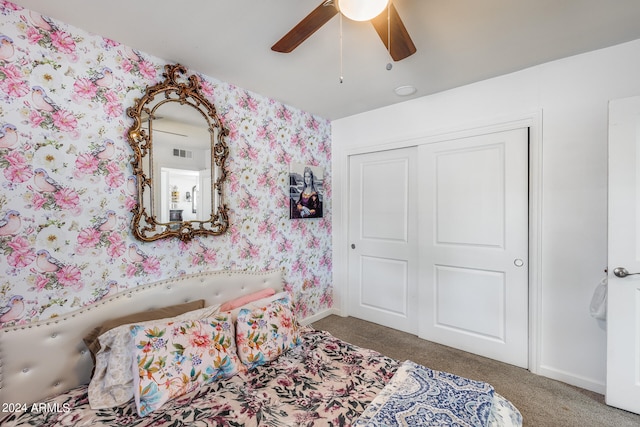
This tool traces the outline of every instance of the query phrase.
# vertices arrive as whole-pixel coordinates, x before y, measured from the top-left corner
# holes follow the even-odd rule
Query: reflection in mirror
[[[166,237],[177,237],[188,240],[199,234],[221,235],[228,227],[227,209],[223,202],[223,183],[226,177],[225,162],[229,151],[223,139],[228,134],[221,124],[214,107],[199,93],[197,76],[179,79],[187,71],[180,65],[166,65],[164,82],[146,89],[145,96],[126,112],[135,120],[129,131],[129,141],[134,151],[134,172],[138,179],[138,205],[132,211],[134,215],[132,227],[135,237],[145,241],[151,241]]]

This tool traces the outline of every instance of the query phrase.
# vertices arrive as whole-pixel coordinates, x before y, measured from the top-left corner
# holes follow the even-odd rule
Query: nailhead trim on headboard
[[[85,335],[106,320],[142,311],[204,298],[207,305],[218,304],[269,287],[282,291],[283,283],[282,269],[261,272],[228,270],[199,273],[172,278],[126,290],[94,304],[55,318],[23,325],[8,327],[0,330],[0,406],[7,403],[31,404],[89,382],[93,366],[91,357],[83,341]]]

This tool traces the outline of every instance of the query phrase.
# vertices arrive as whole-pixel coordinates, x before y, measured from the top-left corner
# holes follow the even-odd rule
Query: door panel
[[[361,237],[366,240],[373,241],[393,241],[405,244],[408,240],[407,232],[408,230],[407,223],[409,219],[408,210],[408,188],[409,160],[405,158],[389,158],[382,160],[366,161],[360,164],[360,173],[359,177],[361,193],[361,227]]]
[[[634,97],[609,102],[609,174],[608,263],[607,360],[606,399],[607,404],[640,414],[640,275],[634,275],[619,277],[613,272],[620,267],[624,268],[630,273],[640,273],[640,97]]]
[[[528,367],[528,129],[514,130],[423,145],[419,149],[420,283],[420,337],[522,367]]]
[[[349,314],[353,316],[408,332],[417,334],[417,244],[416,227],[417,209],[415,199],[415,175],[416,147],[350,156],[349,162],[350,174],[349,193],[350,202],[349,235]]]
[[[360,264],[362,268],[361,275],[362,279],[360,289],[360,301],[362,306],[373,310],[377,310],[404,317],[408,316],[408,264],[406,260],[400,260],[366,256],[360,257]],[[395,283],[395,286],[389,286],[390,283]]]
[[[502,272],[436,265],[435,270],[436,314],[436,324],[444,328],[449,328],[463,334],[470,334],[503,342],[505,341],[504,329],[505,323],[505,274]]]
[[[492,247],[504,247],[504,192],[494,190],[504,186],[504,144],[441,151],[435,158],[436,200],[436,240],[438,245],[450,244],[454,245],[471,246],[480,245]]]

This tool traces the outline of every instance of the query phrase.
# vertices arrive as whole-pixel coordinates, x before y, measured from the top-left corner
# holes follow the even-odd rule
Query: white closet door
[[[419,200],[420,272],[419,290],[420,321],[419,334],[422,338],[522,367],[528,367],[528,132],[525,128],[419,146]]]
[[[350,156],[349,165],[350,184],[349,235],[349,315],[404,331],[417,334],[417,236],[416,229],[417,207],[415,200],[416,185],[415,168],[417,154],[416,147]]]

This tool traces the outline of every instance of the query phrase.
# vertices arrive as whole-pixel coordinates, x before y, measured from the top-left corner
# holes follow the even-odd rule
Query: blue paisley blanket
[[[430,369],[410,361],[405,361],[379,395],[374,399],[354,425],[375,427],[390,426],[464,426],[483,427],[487,426],[493,402],[494,388],[489,384]]]

